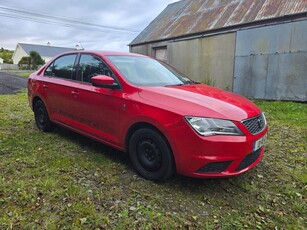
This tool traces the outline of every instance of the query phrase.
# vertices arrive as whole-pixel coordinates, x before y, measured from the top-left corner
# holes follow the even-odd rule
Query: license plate
[[[262,145],[263,147],[265,143],[267,138],[267,135],[264,136],[258,140],[256,142],[255,140],[254,147],[254,151],[255,151],[262,147]]]

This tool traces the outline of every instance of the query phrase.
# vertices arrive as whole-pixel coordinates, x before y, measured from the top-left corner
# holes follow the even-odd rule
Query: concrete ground
[[[3,72],[5,71],[0,71],[0,94],[13,94],[19,92],[23,89],[27,87],[27,77],[22,77],[12,74],[14,73]]]

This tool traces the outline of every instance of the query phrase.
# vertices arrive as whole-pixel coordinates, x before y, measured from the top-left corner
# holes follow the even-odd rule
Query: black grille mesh
[[[222,172],[227,169],[229,165],[230,165],[232,161],[225,161],[223,162],[215,162],[209,163],[204,166],[196,171],[196,172],[201,173],[218,173]]]
[[[245,120],[242,122],[249,131],[251,134],[255,135],[259,133],[265,129],[266,125],[266,123],[264,115],[261,113],[259,116],[255,117]]]
[[[236,171],[239,171],[244,169],[248,167],[252,164],[259,158],[261,150],[261,148],[257,150],[248,155],[242,160],[240,164],[237,168]]]

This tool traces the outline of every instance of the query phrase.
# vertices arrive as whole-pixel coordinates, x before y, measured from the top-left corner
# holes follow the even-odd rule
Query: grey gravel
[[[14,94],[19,92],[27,87],[27,82],[28,78],[26,77],[22,77],[18,76],[2,71],[0,71],[0,94]]]

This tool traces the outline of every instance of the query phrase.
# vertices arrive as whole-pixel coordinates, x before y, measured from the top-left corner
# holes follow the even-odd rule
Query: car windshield
[[[142,86],[165,86],[180,85],[192,84],[196,83],[179,73],[171,67],[162,62],[147,57],[129,56],[108,56],[107,58],[111,61],[125,78],[127,80],[131,83],[135,85]]]

